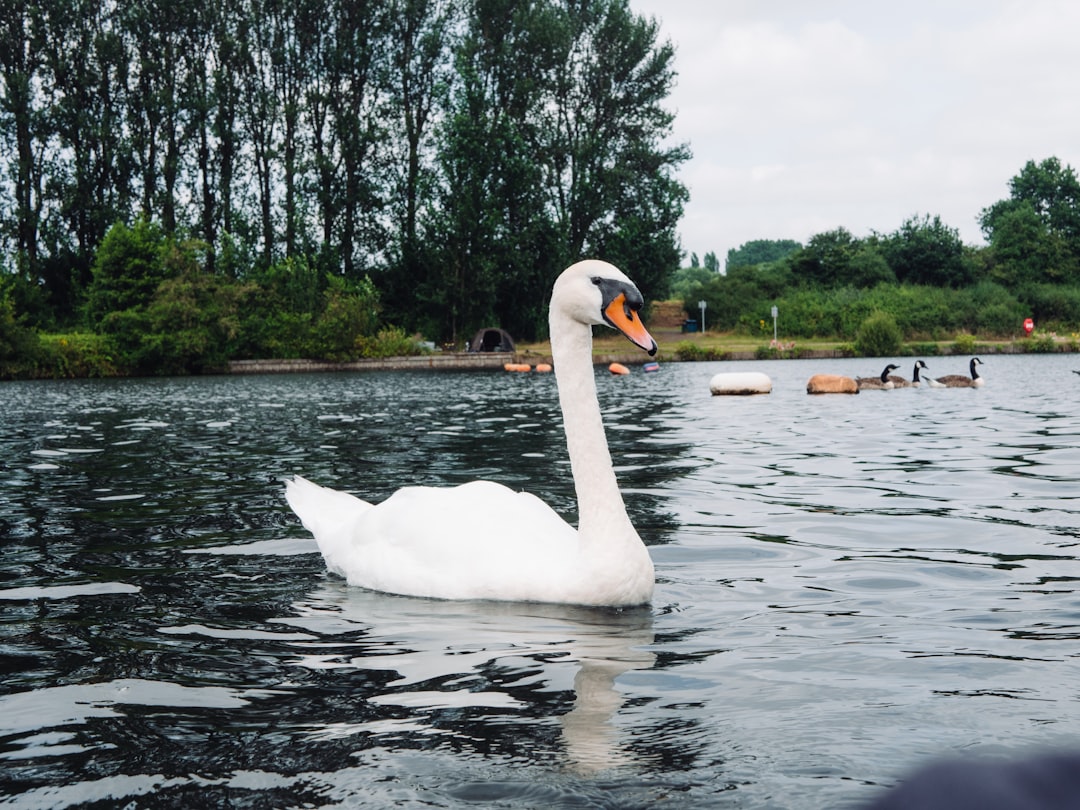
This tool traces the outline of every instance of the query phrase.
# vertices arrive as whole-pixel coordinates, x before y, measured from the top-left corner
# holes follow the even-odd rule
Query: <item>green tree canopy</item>
[[[92,324],[102,324],[111,313],[147,307],[152,300],[159,284],[170,276],[169,266],[161,260],[166,238],[160,226],[139,218],[132,227],[118,222],[107,232],[96,254],[92,270],[92,278],[87,297],[87,311]]]
[[[852,259],[861,248],[861,242],[846,228],[841,227],[834,230],[817,234],[811,237],[806,246],[795,251],[790,258],[790,264],[797,283],[804,285],[830,287],[840,286],[850,283]]]
[[[737,248],[728,249],[725,267],[729,269],[740,266],[755,265],[782,260],[788,257],[803,246],[795,240],[752,240],[744,243]]]
[[[973,269],[965,258],[964,247],[958,230],[945,225],[938,216],[923,215],[908,218],[897,231],[881,239],[881,250],[896,279],[902,283],[925,284],[933,286],[958,287],[965,286],[973,281]]]
[[[48,312],[35,319],[70,326],[87,310],[98,323],[115,306],[125,307],[122,279],[89,269],[112,223],[154,222],[165,233],[204,242],[203,270],[240,279],[290,259],[356,283],[369,277],[379,290],[386,317],[444,340],[494,320],[526,338],[545,328],[544,308],[555,273],[583,255],[603,257],[624,266],[649,297],[663,290],[681,255],[675,230],[688,194],[674,173],[690,152],[670,142],[673,113],[664,107],[674,79],[674,47],[659,39],[657,22],[633,13],[628,0],[537,0],[391,0],[378,4],[343,0],[208,0],[204,2],[32,0],[4,5],[0,23],[0,254],[6,270],[47,291]],[[91,286],[96,297],[88,309],[83,298]]]
[[[1011,286],[1042,282],[1080,284],[1080,181],[1071,167],[1052,157],[1037,163],[1029,161],[1009,183],[1010,197],[992,204],[981,211],[980,224],[993,251],[994,277]]]

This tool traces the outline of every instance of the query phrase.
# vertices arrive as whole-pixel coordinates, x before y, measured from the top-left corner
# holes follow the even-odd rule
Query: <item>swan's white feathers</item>
[[[554,285],[550,310],[553,359],[578,501],[580,524],[576,530],[537,497],[488,481],[476,481],[455,487],[403,487],[377,506],[297,477],[287,484],[286,496],[292,508],[315,537],[329,570],[346,578],[350,585],[397,594],[449,599],[482,599],[568,603],[604,606],[640,605],[651,600],[655,574],[649,553],[627,517],[608,452],[596,390],[591,349],[591,325],[604,323],[603,308],[615,300],[626,306],[626,328],[616,319],[614,325],[648,351],[656,346],[636,316],[642,296],[622,272],[605,262],[585,261],[566,269]]]
[[[335,533],[330,537],[341,546],[334,548],[320,537],[320,547],[328,561],[341,561],[340,570],[350,584],[385,592],[441,598],[506,599],[506,571],[529,570],[529,584],[534,590],[517,598],[535,599],[574,573],[565,566],[577,544],[576,532],[539,498],[489,481],[474,481],[453,488],[404,487],[354,521],[348,534]]]
[[[528,492],[517,492],[495,482],[479,480],[454,487],[403,487],[375,507],[344,493],[338,492],[297,477],[287,483],[287,501],[316,539],[329,571],[344,577],[352,585],[382,592],[446,599],[512,599],[520,601],[564,601],[605,604],[626,589],[640,588],[639,582],[605,584],[599,575],[591,582],[584,581],[578,532],[544,502]],[[516,582],[507,578],[508,571],[528,571],[528,576]]]

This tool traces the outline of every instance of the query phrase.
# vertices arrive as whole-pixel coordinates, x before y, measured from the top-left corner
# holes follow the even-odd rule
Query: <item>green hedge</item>
[[[127,371],[116,362],[116,351],[113,342],[109,336],[87,333],[72,333],[68,334],[47,334],[40,337],[41,352],[30,376],[45,378],[78,378],[123,376]]]
[[[786,338],[818,338],[854,341],[862,324],[876,312],[889,313],[906,341],[943,341],[961,331],[988,337],[1017,336],[1025,317],[1044,318],[1047,326],[1068,332],[1080,328],[1080,288],[1034,287],[1019,296],[990,281],[959,289],[890,283],[882,283],[867,289],[848,287],[795,290],[774,298],[740,278],[729,283],[721,276],[703,287],[685,306],[697,306],[697,300],[707,300],[711,328],[755,335],[761,331],[762,320],[771,328],[771,306],[779,307],[778,332]]]

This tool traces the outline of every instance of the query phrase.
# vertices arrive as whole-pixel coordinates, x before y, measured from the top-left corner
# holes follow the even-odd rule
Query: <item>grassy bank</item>
[[[851,342],[823,339],[788,341],[781,339],[776,347],[765,341],[746,335],[713,332],[697,333],[682,333],[680,329],[650,326],[650,331],[658,345],[657,360],[668,361],[779,359],[858,356]],[[896,356],[925,357],[955,355],[1070,352],[1080,351],[1080,343],[1074,338],[1039,335],[1028,338],[982,339],[965,333],[950,340],[904,342]],[[621,336],[607,330],[595,336],[593,350],[595,362],[639,362],[645,357]],[[537,362],[550,360],[550,344],[546,342],[518,343],[517,356],[523,362]]]

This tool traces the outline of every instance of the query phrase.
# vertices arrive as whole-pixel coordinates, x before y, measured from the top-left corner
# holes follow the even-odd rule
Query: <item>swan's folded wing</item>
[[[405,487],[367,512],[357,526],[353,551],[355,564],[348,567],[347,576],[351,584],[389,592],[449,598],[537,599],[530,589],[551,586],[552,580],[565,579],[576,561],[577,532],[540,499],[489,481],[477,481],[451,488]]]

